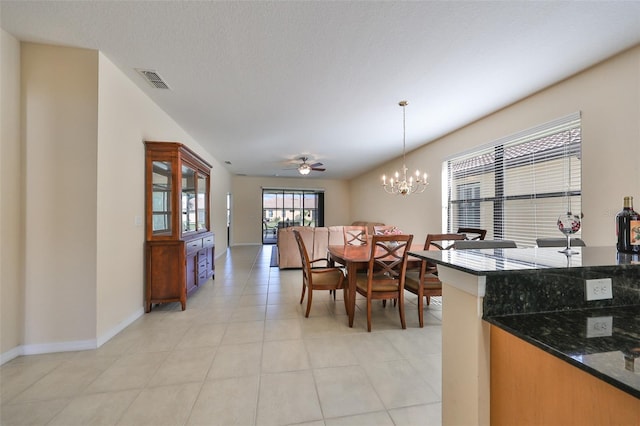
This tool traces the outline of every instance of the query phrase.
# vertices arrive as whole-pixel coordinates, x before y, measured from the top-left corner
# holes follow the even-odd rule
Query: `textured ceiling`
[[[0,2],[1,27],[21,40],[100,50],[218,160],[232,162],[226,166],[232,173],[256,176],[296,176],[296,170],[284,170],[286,161],[304,155],[325,164],[326,173],[312,172],[308,178],[350,178],[402,153],[402,111],[397,102],[407,98],[407,151],[417,147],[548,86],[640,42],[640,2],[510,1],[272,1],[4,1]],[[134,69],[156,69],[172,90],[153,89]]]

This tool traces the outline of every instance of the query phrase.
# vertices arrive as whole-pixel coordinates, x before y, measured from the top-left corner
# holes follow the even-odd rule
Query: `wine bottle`
[[[619,212],[616,216],[617,251],[627,253],[640,253],[640,215],[633,210],[633,197],[627,195],[624,199],[624,205],[623,210]]]

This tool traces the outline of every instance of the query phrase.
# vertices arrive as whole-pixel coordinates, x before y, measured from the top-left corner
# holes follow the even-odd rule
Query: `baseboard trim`
[[[49,353],[90,350],[96,349],[110,340],[123,330],[130,325],[144,314],[144,310],[142,307],[126,319],[122,321],[106,333],[96,339],[83,340],[79,341],[57,342],[17,346],[1,354],[0,355],[0,366],[19,356],[26,355],[33,355]]]
[[[25,345],[22,346],[22,355],[30,355],[50,353],[63,352],[87,350],[96,349],[96,339],[91,339],[87,340],[74,341],[62,342],[55,342],[39,344]]]
[[[124,320],[122,321],[109,331],[98,337],[97,342],[97,347],[101,347],[102,345],[110,340],[123,330],[134,322],[139,318],[144,315],[144,310],[142,307]]]
[[[2,365],[11,360],[18,357],[18,356],[22,355],[22,348],[23,347],[20,346],[13,348],[10,350],[1,354],[0,355],[0,365]]]

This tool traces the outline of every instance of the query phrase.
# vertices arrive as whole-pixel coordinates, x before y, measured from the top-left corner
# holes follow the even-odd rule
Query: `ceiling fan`
[[[302,161],[297,168],[298,172],[302,175],[308,175],[312,171],[325,171],[326,169],[321,167],[323,163],[318,162],[311,164],[308,163],[309,158],[303,156],[298,159]]]

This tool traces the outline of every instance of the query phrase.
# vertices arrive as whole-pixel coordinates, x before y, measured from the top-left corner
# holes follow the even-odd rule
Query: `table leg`
[[[353,327],[354,318],[355,314],[355,305],[356,295],[357,265],[353,262],[348,262],[347,267],[348,294],[348,311],[349,327]]]

